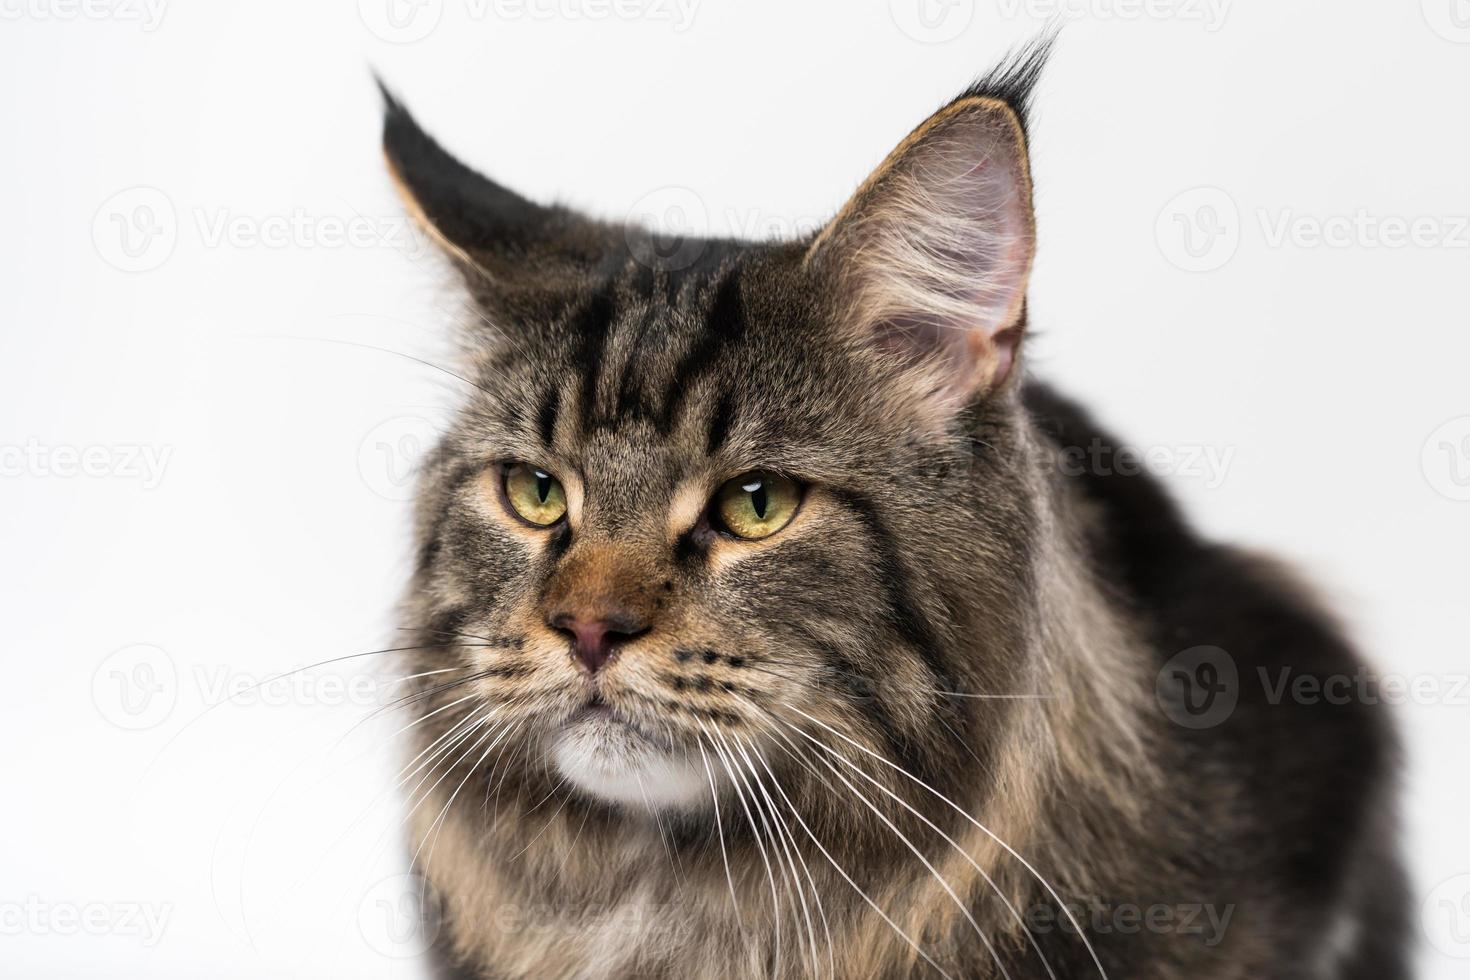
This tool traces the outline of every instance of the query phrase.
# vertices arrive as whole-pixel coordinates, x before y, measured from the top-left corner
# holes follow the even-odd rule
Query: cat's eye
[[[506,500],[515,514],[528,523],[540,527],[548,527],[560,521],[567,512],[567,504],[563,486],[556,478],[545,471],[524,463],[512,463],[504,469],[503,487]]]
[[[787,477],[763,471],[752,471],[726,482],[715,495],[712,515],[723,528],[736,537],[753,540],[768,537],[785,527],[795,515],[801,498],[801,486]]]

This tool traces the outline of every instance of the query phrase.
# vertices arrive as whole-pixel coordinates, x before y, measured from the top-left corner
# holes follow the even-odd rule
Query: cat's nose
[[[569,612],[558,612],[548,618],[548,626],[569,636],[572,641],[573,654],[581,665],[590,673],[595,674],[609,661],[621,645],[648,632],[650,624],[645,620],[627,611],[615,611],[584,616]]]

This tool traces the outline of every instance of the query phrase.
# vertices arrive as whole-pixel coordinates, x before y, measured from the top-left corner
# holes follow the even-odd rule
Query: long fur
[[[527,202],[453,161],[390,99],[384,147],[398,185],[465,275],[465,404],[423,473],[416,514],[419,556],[402,619],[427,648],[409,656],[421,678],[408,761],[413,857],[447,910],[440,940],[444,969],[474,977],[834,977],[1391,978],[1403,975],[1401,882],[1391,847],[1393,736],[1373,706],[1276,703],[1255,684],[1239,683],[1234,711],[1208,728],[1179,725],[1160,704],[1161,672],[1181,650],[1208,643],[1226,650],[1242,679],[1283,667],[1318,678],[1359,669],[1333,624],[1277,564],[1199,539],[1153,479],[1060,467],[1072,449],[1116,444],[1079,409],[1022,372],[996,370],[1001,332],[1020,331],[1032,230],[1023,120],[1046,46],[1025,51],[924,124],[818,237],[783,245],[684,241],[677,264],[646,262],[643,234]],[[688,807],[622,806],[571,785],[553,750],[586,701],[587,682],[547,617],[551,603],[590,594],[620,595],[653,625],[598,675],[599,693],[646,742],[709,783],[709,800]],[[807,495],[789,527],[760,542],[735,541],[709,528],[704,505],[725,479],[755,469],[799,477]],[[516,521],[496,488],[502,463],[530,460],[565,483],[570,516],[549,530]],[[947,329],[981,342],[949,345]]]

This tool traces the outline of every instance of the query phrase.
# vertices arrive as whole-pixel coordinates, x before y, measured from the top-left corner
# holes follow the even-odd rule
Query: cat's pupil
[[[536,490],[539,502],[545,504],[548,498],[551,486],[551,479],[549,475],[540,471],[535,471],[536,483]]]
[[[763,483],[759,483],[751,493],[751,500],[752,506],[758,518],[764,519],[766,515],[767,504],[768,502],[766,490]]]

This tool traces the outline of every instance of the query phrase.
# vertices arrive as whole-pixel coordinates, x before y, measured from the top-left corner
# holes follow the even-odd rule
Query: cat
[[[1138,468],[1064,465],[1080,447],[1125,452],[1077,406],[1025,372],[1026,288],[1036,240],[1026,114],[1048,44],[1023,48],[912,131],[819,232],[788,243],[666,237],[531,202],[459,163],[425,133],[385,88],[384,148],[391,176],[416,221],[441,248],[462,292],[465,402],[423,467],[416,504],[417,561],[402,616],[415,641],[409,774],[413,860],[443,912],[437,946],[445,975],[492,978],[865,977],[1391,980],[1405,976],[1406,892],[1394,844],[1395,734],[1374,700],[1287,697],[1258,676],[1356,677],[1361,664],[1320,604],[1276,561],[1202,539],[1154,478]]]

